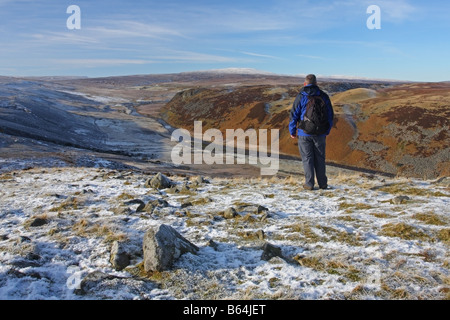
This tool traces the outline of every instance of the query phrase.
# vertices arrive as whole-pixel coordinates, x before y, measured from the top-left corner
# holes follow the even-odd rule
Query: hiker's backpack
[[[306,106],[306,110],[303,121],[300,121],[299,128],[303,130],[306,134],[313,135],[322,135],[327,133],[329,129],[328,110],[327,106],[322,96],[320,95],[312,96],[314,95],[308,95],[308,101]]]

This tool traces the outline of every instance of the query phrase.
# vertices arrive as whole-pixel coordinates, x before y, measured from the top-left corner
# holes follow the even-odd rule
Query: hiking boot
[[[310,191],[314,190],[314,188],[305,184],[304,183],[303,187],[305,190],[309,190]]]
[[[323,190],[324,190],[328,189],[328,185],[326,185],[318,187]]]

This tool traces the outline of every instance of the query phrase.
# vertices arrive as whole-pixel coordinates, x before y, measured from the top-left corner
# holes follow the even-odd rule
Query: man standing
[[[313,191],[315,182],[315,174],[320,189],[328,189],[328,179],[326,175],[325,153],[326,145],[326,138],[329,134],[333,125],[334,113],[331,101],[328,95],[319,88],[317,84],[317,80],[315,75],[311,74],[306,77],[304,87],[297,97],[294,103],[291,111],[289,129],[292,139],[298,138],[298,143],[304,169],[305,179],[304,189]]]

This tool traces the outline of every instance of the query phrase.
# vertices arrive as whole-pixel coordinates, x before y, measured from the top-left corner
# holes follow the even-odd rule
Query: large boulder
[[[130,263],[130,259],[129,254],[128,254],[124,243],[117,241],[115,241],[112,246],[111,250],[110,261],[113,267],[118,271],[120,271],[127,267]]]
[[[158,173],[153,177],[147,180],[147,181],[145,185],[147,187],[151,187],[159,190],[163,189],[171,188],[174,184],[169,178],[164,175],[160,173]]]
[[[199,248],[187,240],[174,229],[172,227],[162,224],[147,231],[144,237],[143,242],[144,268],[146,272],[155,271],[163,271],[169,269],[176,260],[182,255],[186,253],[196,254]]]

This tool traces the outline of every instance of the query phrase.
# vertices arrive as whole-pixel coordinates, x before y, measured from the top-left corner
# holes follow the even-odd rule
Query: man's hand
[[[291,136],[292,139],[296,139],[297,137],[298,136],[291,135]]]

